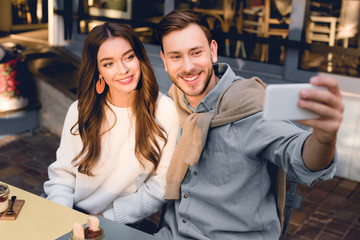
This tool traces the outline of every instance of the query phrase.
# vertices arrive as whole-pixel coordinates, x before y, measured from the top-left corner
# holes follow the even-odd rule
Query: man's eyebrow
[[[203,45],[199,45],[197,46],[196,46],[190,49],[190,51],[193,51],[198,49],[202,49],[205,47]],[[177,50],[173,50],[175,51],[170,51],[166,53],[168,54],[178,54],[181,52]]]
[[[104,61],[111,60],[112,60],[112,57],[107,57],[103,58],[99,61],[100,63]],[[124,52],[122,56],[124,56],[132,52],[134,52],[134,50],[132,49],[127,50],[129,51]]]

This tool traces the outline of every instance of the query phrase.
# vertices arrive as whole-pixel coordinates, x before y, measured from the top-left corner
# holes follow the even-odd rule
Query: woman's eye
[[[106,63],[102,66],[107,67],[108,67],[112,65],[112,63]]]
[[[136,56],[134,55],[128,55],[130,56],[126,57],[126,60],[130,60],[134,58]]]

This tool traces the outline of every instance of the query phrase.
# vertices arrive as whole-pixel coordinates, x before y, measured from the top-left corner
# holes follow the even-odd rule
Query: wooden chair
[[[245,6],[244,8],[244,1],[241,1],[239,7],[237,25],[236,24],[237,30],[237,32],[240,34],[246,33],[251,34],[253,34],[257,36],[261,36],[263,31],[263,26],[264,26],[263,22],[264,18],[264,6],[255,6],[257,7]],[[234,55],[235,57],[239,57],[241,50],[241,54],[243,58],[247,58],[247,55],[245,49],[245,45],[243,41],[238,40],[236,43],[235,53]]]
[[[210,9],[199,8],[197,7],[193,8],[193,11],[201,13],[207,16],[210,16],[207,18],[211,31],[214,27],[215,21],[217,20],[220,22],[221,28],[224,33],[228,33],[230,29],[230,27],[234,24],[233,20],[236,12],[236,0],[221,0],[221,3],[222,2],[218,8]],[[230,57],[230,41],[229,39],[225,39],[225,47],[226,55]]]
[[[264,17],[264,23],[262,36],[266,38],[268,38],[272,36],[280,36],[284,39],[287,38],[289,30],[288,30],[290,22],[290,19],[285,17],[280,20],[279,18],[275,18],[271,16],[271,0],[265,0]],[[269,51],[269,47],[268,43],[263,45],[262,54],[260,60],[262,62],[267,62],[269,58],[268,51]],[[284,47],[281,47],[280,61],[281,60],[283,60],[285,51]]]
[[[321,16],[311,15],[309,18],[308,24],[306,32],[306,41],[307,43],[318,42],[325,42],[331,47],[335,46],[336,34],[337,29],[338,19],[337,17],[329,16]],[[328,72],[332,72],[333,68],[333,62],[332,64],[333,57],[333,53],[329,52],[327,56],[327,70]]]
[[[337,17],[327,16],[310,16],[307,29],[306,36],[306,40],[309,44],[310,43],[314,41],[326,42],[331,47],[335,45],[336,35],[336,31],[337,27],[338,19]]]
[[[342,41],[342,45],[344,48],[348,48],[349,43],[349,39],[356,37],[356,36],[359,32],[360,28],[360,1],[357,1],[345,0],[343,1],[342,1],[339,19],[339,23],[337,28],[336,39],[340,41]],[[358,48],[360,47],[360,37],[359,39]]]
[[[271,0],[264,0],[264,5],[256,7],[248,8],[250,7],[243,7],[243,0],[240,4],[239,11],[239,19],[237,25],[237,31],[241,34],[244,32],[253,33],[260,37],[268,38],[272,36],[280,36],[285,39],[288,35],[288,27],[290,22],[290,18],[283,18],[281,19],[271,16]],[[269,44],[262,44],[260,52],[260,61],[264,62],[268,61],[269,55],[268,57]],[[240,46],[243,43],[237,42],[237,48],[236,54],[238,55]],[[281,52],[281,58],[283,58],[284,49],[282,47]],[[275,4],[275,2],[272,3]]]

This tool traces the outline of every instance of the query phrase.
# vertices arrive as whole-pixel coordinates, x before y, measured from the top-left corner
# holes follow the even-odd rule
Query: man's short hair
[[[200,26],[206,37],[210,45],[212,40],[212,36],[210,30],[209,25],[204,15],[190,11],[192,10],[175,9],[164,17],[160,22],[157,31],[157,36],[161,46],[161,50],[163,51],[163,45],[162,41],[163,37],[173,31],[181,30],[187,27],[191,24],[196,24]]]

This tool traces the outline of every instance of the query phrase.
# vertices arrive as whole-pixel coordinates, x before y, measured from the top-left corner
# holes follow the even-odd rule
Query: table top
[[[155,236],[140,231],[122,224],[112,221],[103,217],[99,217],[100,222],[100,226],[104,231],[105,239],[108,240],[115,240],[119,239],[124,240],[132,240],[136,239],[141,240],[155,240]],[[70,231],[59,238],[55,239],[57,240],[69,240],[70,235]]]
[[[72,229],[73,223],[78,222],[84,225],[87,221],[88,215],[82,213],[51,201],[3,182],[0,181],[0,183],[7,184],[10,190],[10,194],[9,197],[16,195],[18,200],[26,200],[16,220],[0,220],[0,236],[1,240],[21,240],[25,239],[30,240],[65,239],[69,239],[68,234]],[[100,226],[104,228],[106,239],[117,239],[110,236],[121,236],[121,239],[155,239],[152,235],[147,234],[127,226],[104,218],[100,218]]]

